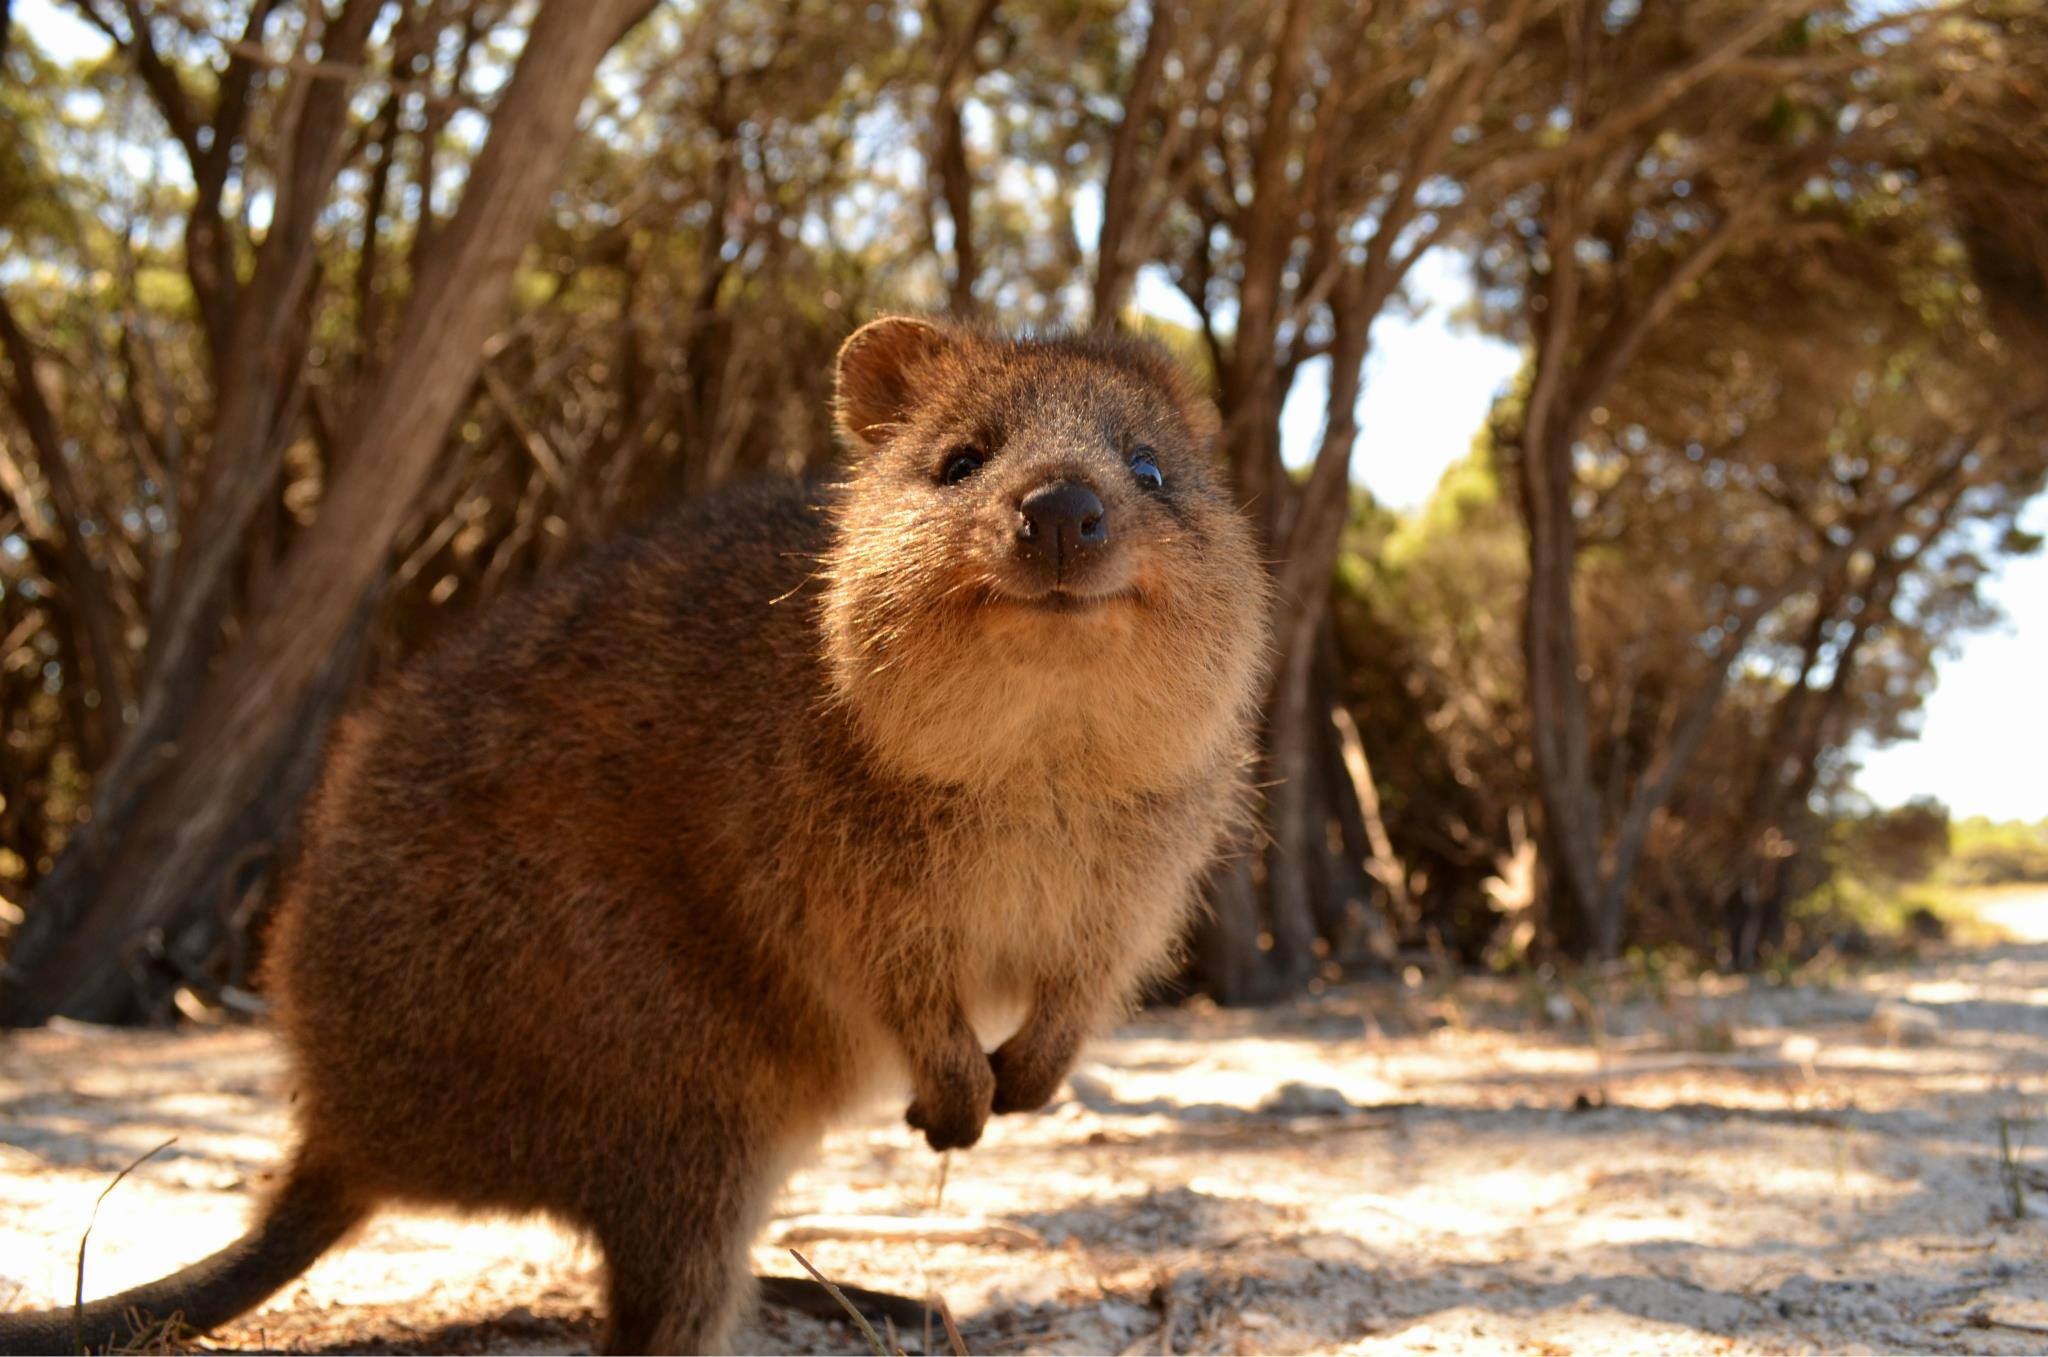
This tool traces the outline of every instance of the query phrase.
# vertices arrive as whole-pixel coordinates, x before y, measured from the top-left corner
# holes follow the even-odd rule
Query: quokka
[[[85,1307],[86,1340],[119,1343],[172,1314],[202,1332],[258,1304],[386,1202],[548,1214],[590,1236],[604,1257],[609,1351],[697,1351],[721,1344],[751,1292],[747,1252],[781,1181],[837,1116],[890,1096],[936,1150],[974,1145],[990,1115],[1041,1108],[1055,1093],[1083,1041],[1170,963],[1202,870],[1239,819],[1265,644],[1266,575],[1215,467],[1216,411],[1161,349],[1126,337],[1004,338],[900,316],[862,327],[839,353],[836,414],[852,456],[836,481],[751,484],[697,502],[487,613],[375,692],[337,733],[269,948],[266,983],[295,1069],[298,1140],[247,1236],[169,1279]],[[68,1351],[72,1313],[0,1317],[0,1347]]]

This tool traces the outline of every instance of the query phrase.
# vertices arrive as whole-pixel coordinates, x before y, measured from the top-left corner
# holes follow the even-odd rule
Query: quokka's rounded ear
[[[1222,431],[1222,421],[1219,409],[1213,400],[1196,390],[1191,382],[1187,384],[1188,394],[1182,405],[1183,411],[1198,444],[1205,449],[1220,453],[1217,447]]]
[[[1206,449],[1213,448],[1221,433],[1222,423],[1219,410],[1190,369],[1161,343],[1151,338],[1140,338],[1131,342],[1128,359],[1169,394],[1180,410],[1198,444]]]
[[[891,427],[901,422],[915,402],[915,371],[956,344],[957,339],[932,321],[906,316],[885,316],[869,322],[854,332],[840,348],[837,360],[835,408],[839,427],[857,446],[870,447],[886,439]]]

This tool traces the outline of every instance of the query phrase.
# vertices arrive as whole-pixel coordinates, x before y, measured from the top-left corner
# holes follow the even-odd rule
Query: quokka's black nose
[[[1109,539],[1105,507],[1097,494],[1084,484],[1064,480],[1041,487],[1025,497],[1020,504],[1017,534],[1022,553],[1039,559],[1052,568],[1056,579],[1064,578],[1078,567],[1086,555],[1106,545]]]

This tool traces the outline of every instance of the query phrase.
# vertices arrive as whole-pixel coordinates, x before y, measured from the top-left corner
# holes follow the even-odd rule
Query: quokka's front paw
[[[933,1150],[943,1151],[970,1147],[977,1142],[990,1115],[997,1083],[987,1061],[976,1053],[977,1059],[918,1089],[905,1115],[909,1126],[922,1132]]]
[[[1037,1111],[1050,1102],[1063,1082],[1072,1057],[1072,1051],[1057,1052],[1035,1044],[1021,1044],[1015,1039],[1002,1045],[989,1059],[996,1082],[993,1109],[998,1114]]]

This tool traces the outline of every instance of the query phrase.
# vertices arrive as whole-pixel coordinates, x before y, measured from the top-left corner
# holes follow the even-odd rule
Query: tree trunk
[[[1328,726],[1312,709],[1311,692],[1313,652],[1286,656],[1267,707],[1266,775],[1269,785],[1266,855],[1266,908],[1271,943],[1263,960],[1271,987],[1281,994],[1296,991],[1316,970],[1315,942],[1319,932],[1313,906],[1324,856],[1319,842],[1327,819],[1318,791],[1318,726]]]
[[[1174,42],[1179,20],[1179,0],[1160,0],[1152,6],[1145,45],[1135,66],[1111,152],[1103,190],[1102,215],[1098,233],[1096,275],[1093,283],[1091,321],[1094,330],[1114,329],[1128,301],[1142,256],[1135,225],[1144,214],[1142,187],[1150,177],[1140,162],[1142,136],[1154,113],[1166,58]]]
[[[61,891],[37,891],[35,910],[71,916],[73,926],[19,938],[0,1006],[0,1020],[19,1026],[59,1014],[108,1021],[147,1008],[122,957],[157,929],[170,952],[181,950],[215,905],[200,892],[221,843],[259,799],[303,732],[293,724],[315,710],[322,679],[379,579],[394,539],[427,480],[453,417],[477,380],[485,342],[503,316],[513,274],[575,136],[577,112],[601,57],[647,9],[647,0],[548,1],[540,10],[454,217],[439,234],[425,261],[383,379],[345,435],[350,442],[318,516],[285,560],[267,609],[204,685],[173,754],[139,799],[132,820],[103,862],[82,860]]]
[[[1189,962],[1189,980],[1197,988],[1225,1006],[1239,1006],[1258,1002],[1264,993],[1260,978],[1261,907],[1253,845],[1241,844],[1210,872],[1203,894],[1208,908],[1195,929]]]
[[[249,902],[268,893],[295,852],[299,813],[323,766],[328,733],[360,679],[382,589],[372,589],[295,713],[282,724],[283,735],[259,775],[262,794],[248,800],[238,817],[217,836],[193,868],[190,911],[175,933],[156,928],[146,930],[124,958],[124,968],[133,981],[132,1011],[120,1016],[150,1022],[172,1020],[169,986],[186,983],[212,1000],[231,987],[247,989],[251,960]]]
[[[1213,875],[1207,889],[1209,911],[1196,927],[1188,979],[1223,1005],[1266,1003],[1297,993],[1322,967],[1325,957],[1339,955],[1353,935],[1352,901],[1371,902],[1376,895],[1363,854],[1353,855],[1352,846],[1371,843],[1357,796],[1351,794],[1339,729],[1331,718],[1328,689],[1316,682],[1316,664],[1328,639],[1325,631],[1319,645],[1313,637],[1296,674],[1283,667],[1268,698],[1257,780],[1267,793],[1249,844]],[[1368,954],[1385,950],[1385,936],[1364,940]],[[1333,825],[1340,847],[1330,847]]]
[[[289,160],[276,208],[247,286],[237,288],[237,309],[227,346],[214,349],[216,391],[211,442],[196,503],[181,519],[177,555],[153,591],[149,614],[149,647],[134,718],[111,758],[95,767],[91,820],[79,825],[66,843],[57,867],[39,887],[10,953],[9,975],[21,976],[74,933],[112,858],[120,853],[149,788],[177,756],[176,745],[200,697],[220,634],[230,574],[243,552],[245,529],[274,486],[285,445],[276,418],[296,374],[285,366],[313,276],[314,226],[342,159],[349,85],[341,80],[314,81],[289,132]],[[379,6],[374,0],[350,0],[322,32],[322,50],[328,60],[349,65],[360,59]],[[0,1021],[8,1010],[0,997]]]
[[[934,0],[925,13],[941,43],[933,81],[931,171],[937,179],[938,197],[944,202],[952,233],[953,266],[948,279],[948,304],[953,315],[967,318],[975,313],[977,305],[973,290],[980,271],[973,214],[974,180],[967,156],[962,97],[974,74],[974,49],[994,18],[998,0],[978,0],[957,30],[948,32],[943,7]]]

